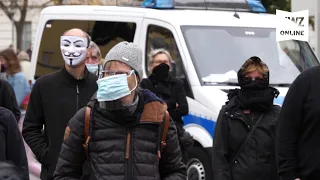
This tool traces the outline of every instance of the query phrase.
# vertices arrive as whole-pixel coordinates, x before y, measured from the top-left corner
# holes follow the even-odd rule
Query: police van
[[[230,89],[239,88],[237,82],[237,72],[246,59],[252,56],[259,56],[270,68],[270,84],[280,90],[280,94],[274,102],[281,105],[288,88],[293,81],[302,71],[320,64],[307,42],[292,40],[276,42],[276,22],[275,15],[267,14],[260,1],[254,0],[213,1],[159,0],[147,1],[137,7],[119,6],[54,6],[43,9],[37,30],[32,59],[32,75],[35,79],[46,74],[54,72],[63,67],[64,62],[60,50],[60,36],[67,30],[73,28],[80,28],[88,33],[100,48],[103,56],[117,43],[123,41],[131,41],[138,45],[143,51],[144,59],[142,65],[146,78],[149,74],[147,66],[148,62],[147,55],[152,48],[166,48],[173,58],[172,74],[183,80],[190,111],[184,118],[185,129],[193,136],[196,145],[189,151],[188,174],[188,180],[212,180],[211,152],[216,121],[222,105],[227,101],[227,94]]]

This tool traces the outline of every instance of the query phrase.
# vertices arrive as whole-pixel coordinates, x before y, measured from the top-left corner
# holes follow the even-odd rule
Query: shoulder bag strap
[[[85,142],[83,145],[87,158],[88,156],[88,146],[90,139],[89,133],[90,123],[91,109],[90,107],[86,107],[85,116]]]
[[[170,115],[169,115],[168,111],[166,111],[165,116],[164,123],[163,132],[161,140],[161,144],[162,150],[167,146],[166,140],[168,132],[169,126]]]
[[[160,126],[158,127],[163,130],[160,131],[162,132],[162,136],[159,136],[160,144],[160,149],[158,149],[158,158],[161,159],[161,155],[164,150],[167,146],[167,142],[166,141],[168,133],[170,120],[170,116],[168,112],[169,111],[166,111],[164,117],[164,118]],[[161,141],[160,139],[161,137]]]
[[[247,135],[245,140],[242,144],[241,146],[236,153],[232,158],[230,162],[231,163],[233,163],[242,151],[243,149],[246,145],[249,140],[252,136],[252,135],[259,123],[263,118],[265,114],[261,114],[259,118],[255,124],[252,128],[248,135]]]

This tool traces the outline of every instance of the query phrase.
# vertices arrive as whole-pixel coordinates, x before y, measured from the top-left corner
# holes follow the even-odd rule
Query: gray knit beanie
[[[130,42],[124,41],[115,45],[114,47],[110,49],[105,58],[103,65],[103,67],[110,61],[118,61],[128,65],[129,66],[134,70],[139,77],[140,81],[143,76],[142,67],[142,52],[140,48],[136,45]]]

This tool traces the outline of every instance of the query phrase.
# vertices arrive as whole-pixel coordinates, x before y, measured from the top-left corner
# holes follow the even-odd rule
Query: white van
[[[236,73],[246,59],[252,56],[258,56],[269,66],[271,75],[270,84],[280,90],[280,95],[274,102],[281,105],[289,86],[301,71],[320,64],[307,42],[291,40],[276,43],[275,15],[253,12],[248,7],[247,12],[242,3],[233,3],[232,9],[224,8],[216,4],[215,9],[207,6],[203,8],[194,3],[192,5],[197,7],[187,7],[176,9],[157,9],[137,7],[103,6],[56,6],[45,8],[42,12],[37,32],[32,59],[32,71],[35,78],[54,72],[61,68],[64,62],[61,56],[59,41],[61,35],[67,30],[73,28],[80,28],[87,32],[101,49],[104,56],[112,46],[121,41],[131,41],[140,46],[144,54],[144,60],[142,65],[144,72],[144,77],[148,77],[147,66],[148,62],[147,55],[151,48],[163,47],[169,50],[174,60],[174,67],[173,74],[184,81],[190,110],[189,115],[184,117],[185,129],[194,137],[195,145],[189,154],[190,158],[188,165],[188,178],[198,180],[212,180],[211,157],[211,152],[215,125],[217,117],[222,105],[226,103],[228,90],[237,88],[237,77]]]

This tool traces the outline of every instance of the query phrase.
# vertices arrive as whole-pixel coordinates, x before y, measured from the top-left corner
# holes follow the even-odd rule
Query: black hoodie
[[[17,101],[15,96],[14,91],[10,84],[6,81],[2,79],[0,79],[0,106],[9,109],[14,115],[16,120],[19,121],[21,113],[18,107]]]
[[[69,74],[65,68],[64,68],[56,72],[42,77],[37,80],[32,90],[24,122],[23,133],[23,137],[34,153],[39,161],[42,165],[41,179],[51,179],[55,168],[58,156],[63,139],[65,129],[68,122],[78,110],[85,106],[97,89],[97,85],[96,83],[97,77],[86,70],[84,79],[80,80],[76,80],[73,76]],[[44,133],[41,131],[44,125]]]
[[[6,161],[12,163],[16,166],[18,171],[22,173],[21,174],[24,180],[29,180],[28,163],[23,141],[19,130],[18,125],[12,112],[5,108],[1,107],[0,108],[0,143],[1,141],[0,150],[0,162]],[[0,179],[5,178],[2,176],[5,176],[3,171],[0,171]],[[0,170],[6,169],[5,168],[1,162]]]
[[[316,180],[320,179],[320,139],[320,108],[319,110],[320,98],[319,94],[320,90],[320,66],[317,66],[306,70],[299,75],[292,84],[286,95],[277,125],[277,137],[276,142],[277,162],[279,170],[279,174],[282,180],[291,180],[297,178],[304,180]]]

